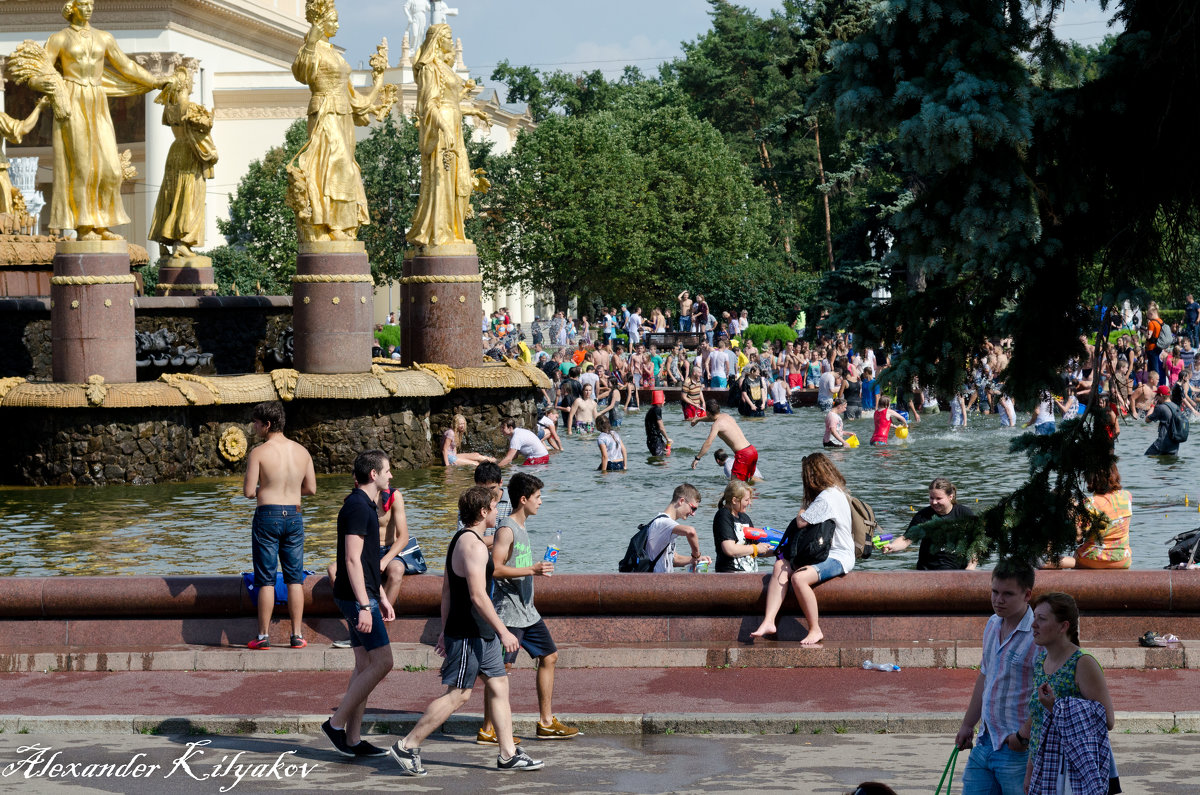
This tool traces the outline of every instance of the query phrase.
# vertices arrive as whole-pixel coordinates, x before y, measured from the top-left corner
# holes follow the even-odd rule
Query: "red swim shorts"
[[[758,459],[758,452],[754,446],[750,445],[735,452],[731,478],[747,482],[751,480],[755,472]]]
[[[690,420],[696,418],[702,418],[706,417],[706,410],[684,403],[683,408],[684,418]]]
[[[789,373],[788,378],[788,384],[790,388],[803,388],[804,374]]]
[[[551,461],[549,455],[537,457],[526,457],[521,465],[525,466],[546,465]]]

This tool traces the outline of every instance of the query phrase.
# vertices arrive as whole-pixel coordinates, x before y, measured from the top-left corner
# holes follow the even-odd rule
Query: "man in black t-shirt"
[[[388,487],[391,476],[389,459],[382,450],[370,450],[360,454],[354,464],[355,488],[345,500],[337,518],[337,578],[334,583],[334,601],[347,620],[356,663],[346,692],[334,715],[322,725],[322,729],[337,751],[344,757],[375,757],[387,755],[387,751],[361,739],[361,721],[367,698],[392,668],[393,658],[384,622],[394,620],[394,609],[380,589],[379,524],[376,507],[380,492]]]
[[[645,428],[648,450],[652,456],[660,456],[669,455],[672,442],[668,436],[663,421],[663,412],[662,407],[665,402],[665,395],[661,390],[656,390],[653,395],[653,404],[645,419]]]

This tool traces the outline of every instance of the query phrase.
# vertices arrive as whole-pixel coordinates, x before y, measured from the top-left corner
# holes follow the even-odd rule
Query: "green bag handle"
[[[946,784],[945,795],[951,795],[951,793],[957,757],[959,753],[959,749],[956,744],[951,754],[943,773],[942,777],[935,791],[935,795],[941,795],[943,783]]]

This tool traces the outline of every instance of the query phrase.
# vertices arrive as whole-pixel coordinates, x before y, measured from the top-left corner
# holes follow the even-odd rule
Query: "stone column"
[[[402,358],[405,363],[437,363],[457,368],[481,365],[480,329],[482,313],[481,286],[476,246],[469,243],[424,248],[406,255],[401,282]]]
[[[136,383],[135,345],[134,278],[130,271],[128,243],[121,241],[61,241],[57,243],[51,287],[52,374],[54,382],[85,383],[90,376],[99,375],[108,383]]]
[[[374,287],[365,246],[360,240],[343,241],[300,242],[293,295],[294,360],[296,369],[305,373],[329,374],[370,372],[373,344],[373,306],[371,301]]]

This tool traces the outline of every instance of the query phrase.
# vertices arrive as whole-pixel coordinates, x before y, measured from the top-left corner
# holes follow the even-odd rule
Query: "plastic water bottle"
[[[557,556],[561,549],[561,528],[556,533],[555,542],[547,546],[543,561],[547,562],[556,563],[557,559]]]
[[[889,663],[875,663],[869,660],[865,660],[862,666],[864,670],[872,670],[892,672],[898,672],[901,670],[900,666]]]

